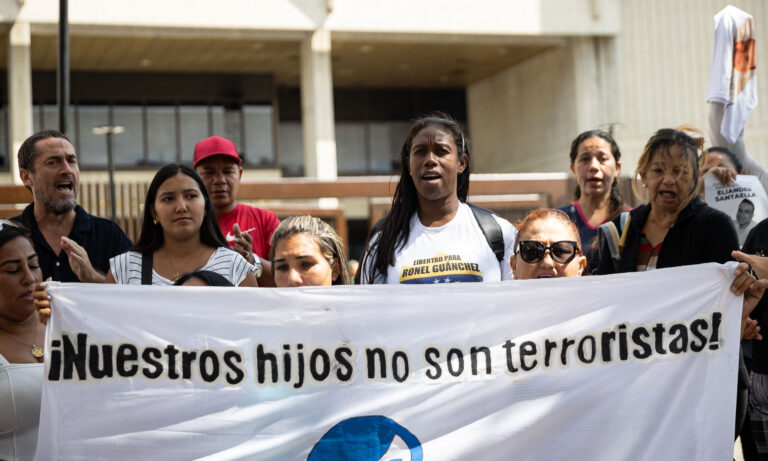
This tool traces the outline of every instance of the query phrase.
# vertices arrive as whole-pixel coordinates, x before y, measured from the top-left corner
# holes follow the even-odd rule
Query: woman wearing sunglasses
[[[517,251],[510,262],[515,279],[529,279],[559,277],[573,277],[580,276],[586,267],[587,261],[582,251],[579,231],[563,211],[554,209],[537,209],[524,218],[518,226],[518,233],[515,247]]]

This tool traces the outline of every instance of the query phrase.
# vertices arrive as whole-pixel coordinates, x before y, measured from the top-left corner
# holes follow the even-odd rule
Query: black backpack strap
[[[490,210],[468,203],[467,204],[471,209],[475,218],[496,258],[500,262],[504,259],[505,249],[503,234],[501,227],[494,217]]]
[[[361,253],[361,258],[358,269],[353,278],[354,284],[359,285],[361,284],[362,276],[362,272],[365,266],[366,259],[370,256],[368,252],[370,248],[370,243],[372,239],[375,235],[380,229],[386,217],[385,216],[374,223],[366,238],[365,244]]]
[[[150,251],[142,253],[141,283],[143,285],[152,285],[153,253]]]

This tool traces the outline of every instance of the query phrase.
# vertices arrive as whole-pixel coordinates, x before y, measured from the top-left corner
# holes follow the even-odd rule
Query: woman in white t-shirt
[[[469,187],[470,157],[466,136],[459,124],[446,114],[434,113],[415,121],[411,127],[400,153],[402,168],[400,179],[395,191],[391,210],[369,243],[361,265],[361,283],[409,283],[431,284],[476,281],[496,281],[513,279],[509,261],[516,232],[509,222],[485,210],[474,212],[466,202]],[[478,221],[478,213],[487,216],[501,231],[500,248],[495,252]]]
[[[147,192],[141,234],[138,242],[131,250],[111,259],[107,279],[108,283],[130,284],[171,285],[184,274],[200,270],[214,271],[236,286],[257,286],[255,271],[259,270],[261,266],[253,266],[240,255],[228,247],[217,223],[215,214],[203,182],[194,170],[182,164],[170,164],[161,168],[154,177]],[[142,271],[145,263],[149,263],[148,269]]]
[[[42,279],[42,274],[29,232],[13,223],[2,220],[0,224],[0,459],[13,461],[22,460],[31,460],[35,458],[43,378],[43,363],[45,336],[45,327],[40,321],[33,299],[33,289]]]

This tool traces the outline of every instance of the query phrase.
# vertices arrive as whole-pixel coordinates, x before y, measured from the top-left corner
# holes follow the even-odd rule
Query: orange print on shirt
[[[744,41],[739,41],[735,43],[734,48],[733,65],[736,70],[742,73],[747,73],[751,70],[756,68],[756,59],[755,40],[746,40]]]

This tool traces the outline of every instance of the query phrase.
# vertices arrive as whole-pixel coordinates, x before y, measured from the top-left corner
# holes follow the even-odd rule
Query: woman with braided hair
[[[509,263],[516,232],[509,222],[488,211],[467,204],[470,170],[470,156],[467,139],[461,126],[446,114],[434,113],[416,120],[411,126],[400,153],[402,169],[390,212],[380,225],[368,244],[361,266],[362,283],[412,284],[416,283],[429,284],[477,281],[496,281],[513,279]]]

